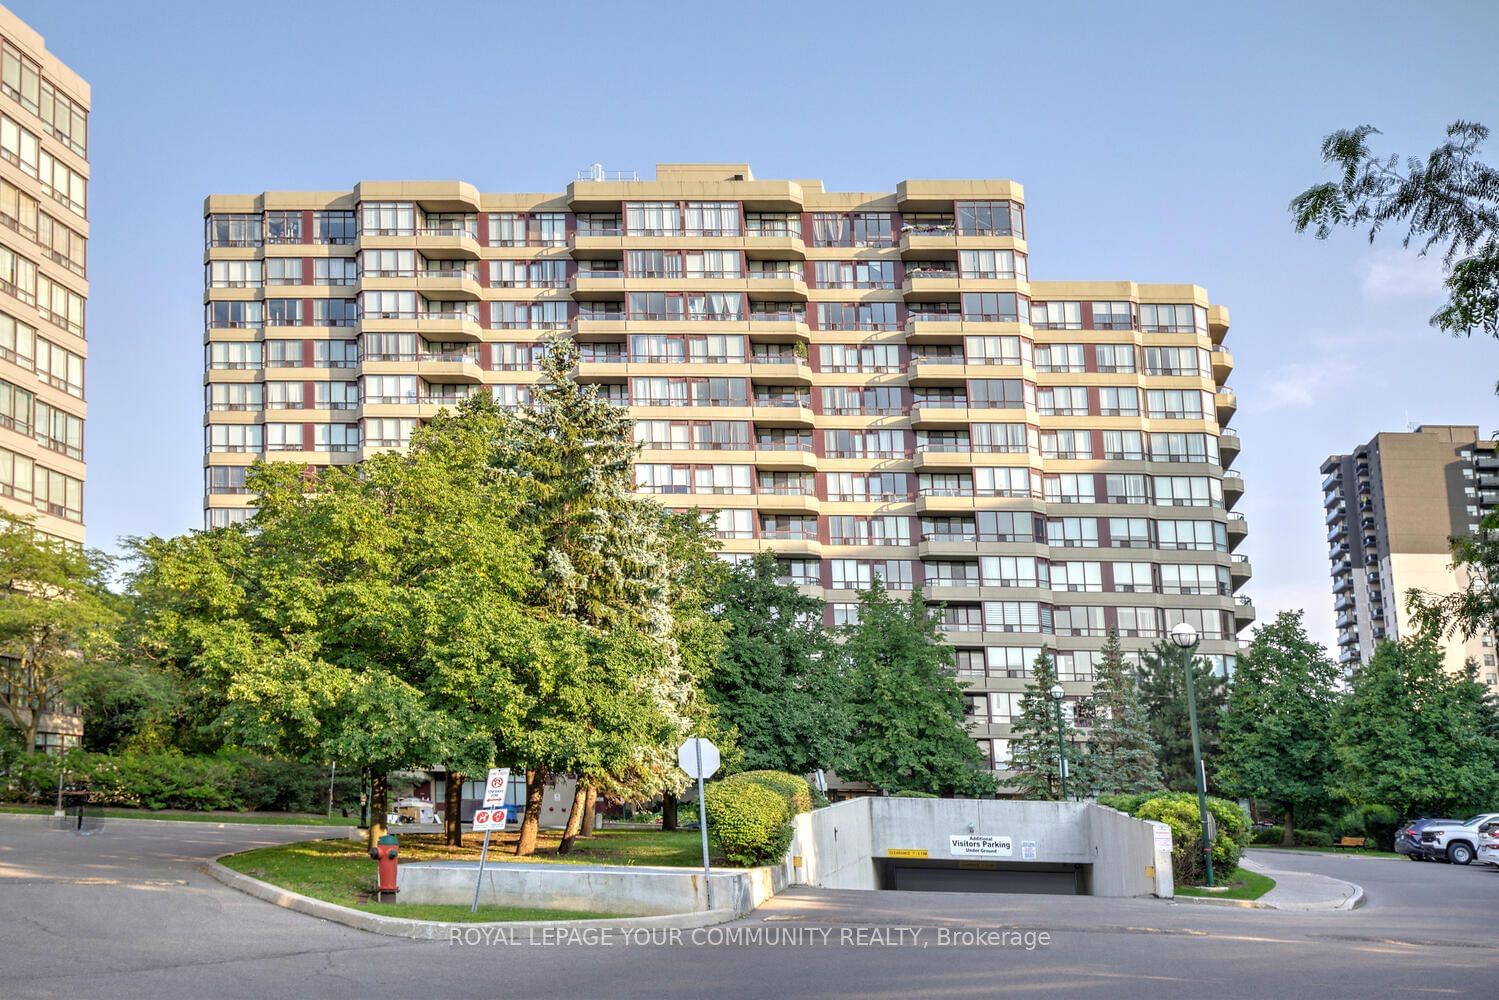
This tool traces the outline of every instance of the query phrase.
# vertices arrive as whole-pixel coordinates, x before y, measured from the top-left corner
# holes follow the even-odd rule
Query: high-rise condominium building
[[[31,519],[38,534],[71,546],[83,543],[85,304],[87,293],[86,272],[89,84],[47,51],[42,37],[8,10],[0,6],[0,511]],[[42,711],[38,744],[43,750],[76,744],[81,730],[78,715],[60,704],[34,702],[22,712]]]
[[[1407,598],[1411,590],[1446,595],[1466,586],[1466,577],[1452,567],[1450,539],[1477,532],[1482,515],[1499,503],[1499,452],[1494,441],[1481,438],[1477,426],[1422,426],[1411,432],[1381,433],[1349,454],[1330,456],[1321,466],[1340,663],[1351,670],[1371,658],[1376,642],[1414,634]],[[1499,684],[1493,635],[1485,633],[1465,642],[1458,638],[1445,643],[1446,667],[1457,672],[1470,659],[1479,666],[1479,680],[1491,685]]]
[[[1241,477],[1226,471],[1240,444],[1225,428],[1234,411],[1226,313],[1194,285],[1031,281],[1022,187],[1006,180],[905,181],[885,193],[828,192],[819,181],[756,180],[744,164],[659,165],[652,182],[590,175],[557,194],[482,194],[464,183],[363,182],[350,191],[209,196],[206,208],[206,522],[213,527],[245,517],[244,468],[258,457],[316,465],[350,463],[375,450],[403,447],[421,419],[473,392],[490,392],[505,405],[525,406],[545,337],[569,334],[583,347],[578,375],[631,412],[640,446],[638,488],[673,506],[711,509],[728,559],[774,549],[788,578],[826,600],[828,624],[849,621],[860,589],[878,575],[894,590],[917,588],[936,605],[969,691],[975,732],[996,767],[1005,763],[1009,728],[1034,657],[1051,649],[1071,697],[1085,693],[1109,629],[1138,651],[1185,619],[1201,631],[1203,654],[1231,670],[1238,632],[1254,615],[1247,598],[1234,596],[1250,568],[1233,550],[1244,538]]]

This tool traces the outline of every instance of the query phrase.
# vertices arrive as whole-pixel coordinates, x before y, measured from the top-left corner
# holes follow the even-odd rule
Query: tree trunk
[[[386,773],[377,770],[371,775],[370,813],[367,839],[369,848],[375,848],[380,838],[388,833],[386,818],[388,810],[388,786]]]
[[[462,847],[462,831],[461,808],[463,775],[450,771],[446,774],[444,823],[445,827],[445,844],[449,846]]]
[[[576,784],[574,797],[558,850],[559,855],[569,854],[581,828],[588,787],[583,781],[579,780]]]
[[[595,831],[595,817],[598,794],[595,786],[590,783],[587,788],[587,794],[584,806],[583,818],[579,835],[585,837],[591,837]]]
[[[1293,823],[1293,811],[1291,807],[1287,806],[1284,815],[1284,828],[1282,846],[1294,846],[1295,842]]]
[[[526,795],[525,807],[515,852],[516,856],[528,856],[535,852],[538,836],[540,812],[542,808],[546,776],[545,770],[541,768],[527,770]]]
[[[663,793],[662,800],[662,831],[676,831],[678,827],[678,797],[676,793],[668,791]]]

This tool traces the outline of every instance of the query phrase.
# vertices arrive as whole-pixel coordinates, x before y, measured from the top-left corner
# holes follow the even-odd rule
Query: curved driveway
[[[1137,900],[1068,897],[792,890],[742,921],[716,930],[708,943],[637,943],[617,936],[609,943],[527,941],[525,935],[471,945],[415,942],[376,936],[275,907],[232,890],[195,871],[199,862],[233,850],[315,836],[313,831],[271,827],[216,827],[196,823],[111,821],[92,838],[53,831],[44,817],[0,816],[0,998],[293,998],[590,997],[985,997],[1015,993],[1056,996],[1261,998],[1417,995],[1493,996],[1499,979],[1499,872],[1383,859],[1261,852],[1270,867],[1320,872],[1364,885],[1369,904],[1351,913],[1290,913]],[[1045,931],[1050,942],[1026,951],[1023,933]],[[714,943],[730,933],[747,936],[739,943]]]

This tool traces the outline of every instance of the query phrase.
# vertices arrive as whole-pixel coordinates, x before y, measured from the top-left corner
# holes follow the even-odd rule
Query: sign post
[[[471,913],[477,912],[487,854],[491,833],[496,826],[503,831],[505,826],[505,812],[503,808],[510,768],[491,768],[488,774],[481,811],[476,812],[473,827],[476,832],[482,828],[484,835]],[[502,807],[497,810],[491,810],[495,806]]]
[[[708,909],[713,909],[713,897],[710,861],[707,836],[707,814],[703,783],[705,778],[715,773],[721,764],[720,750],[710,740],[700,737],[688,738],[678,749],[679,767],[697,781],[699,812],[699,822]]]

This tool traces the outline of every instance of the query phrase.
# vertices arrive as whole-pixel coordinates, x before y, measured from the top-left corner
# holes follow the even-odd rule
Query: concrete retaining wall
[[[534,907],[622,914],[635,916],[688,913],[709,910],[704,876],[701,870],[642,866],[600,866],[502,863],[486,865],[480,892],[480,905]],[[473,901],[478,863],[461,862],[402,863],[398,872],[399,903],[469,904]],[[790,883],[783,865],[750,869],[715,869],[712,874],[713,908],[741,914],[750,912]]]

